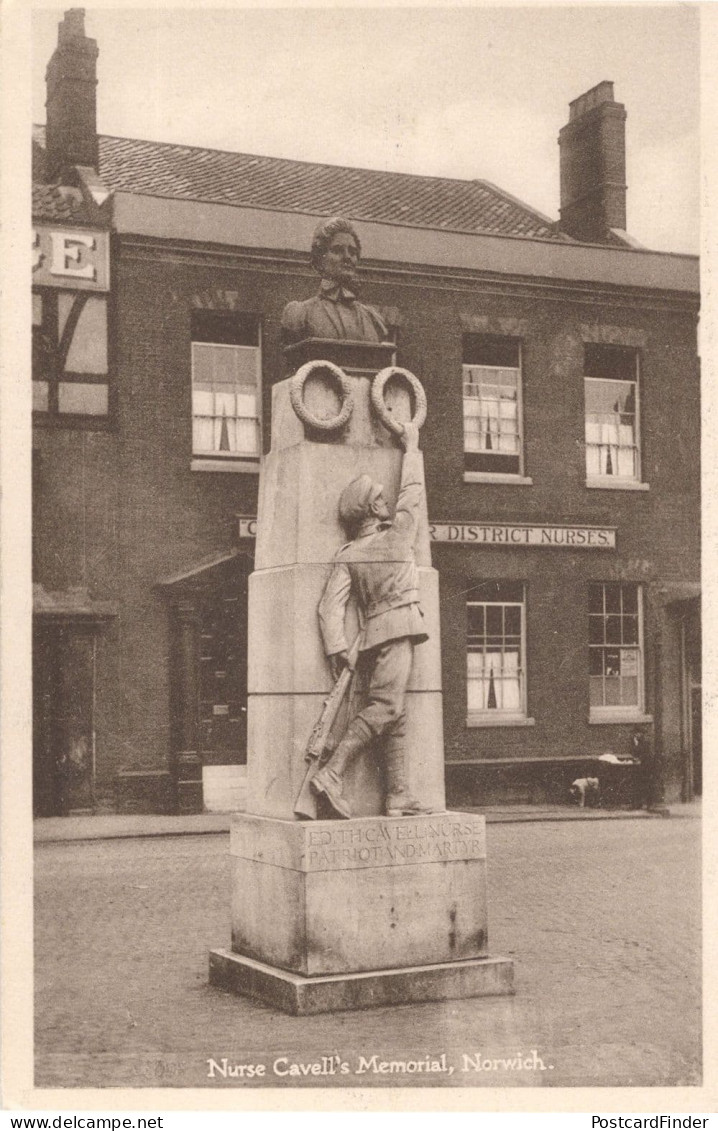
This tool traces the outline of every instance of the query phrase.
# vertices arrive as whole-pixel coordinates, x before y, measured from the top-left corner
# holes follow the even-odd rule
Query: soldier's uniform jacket
[[[420,507],[424,492],[419,452],[407,452],[403,456],[401,484],[394,521],[382,523],[379,528],[341,547],[334,559],[334,565],[319,605],[319,619],[326,654],[331,655],[348,649],[344,626],[346,605],[352,591],[356,596],[364,629],[361,651],[404,637],[420,643],[428,639],[419,602],[418,575],[413,549],[417,531]]]

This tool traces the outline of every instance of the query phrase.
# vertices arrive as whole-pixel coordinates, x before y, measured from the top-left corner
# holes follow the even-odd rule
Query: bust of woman
[[[379,342],[388,340],[387,328],[377,311],[357,300],[356,293],[358,264],[361,252],[361,245],[355,229],[350,222],[338,216],[322,222],[315,231],[311,251],[312,264],[322,278],[318,294],[307,300],[290,302],[284,309],[281,321],[284,341],[291,344],[310,337],[343,339],[356,341]]]

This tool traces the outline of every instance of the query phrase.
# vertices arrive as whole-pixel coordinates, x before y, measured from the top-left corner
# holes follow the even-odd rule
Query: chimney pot
[[[602,102],[614,102],[613,87],[613,82],[605,80],[569,103],[569,120],[574,121]]]
[[[77,38],[84,38],[85,34],[84,24],[85,10],[81,8],[67,10],[64,15],[62,22],[58,26],[58,42],[63,44],[72,39]]]
[[[47,95],[46,102],[47,114],[46,135],[47,175],[49,180],[61,179],[67,166],[83,165],[98,169],[99,157],[96,117],[96,69],[98,50],[96,41],[85,35],[83,8],[75,8],[66,11],[58,27],[58,44],[48,64],[46,73]]]
[[[560,229],[578,240],[599,242],[607,239],[610,229],[626,230],[625,107],[614,100],[613,81],[603,81],[569,103],[569,122],[559,133],[561,181]]]

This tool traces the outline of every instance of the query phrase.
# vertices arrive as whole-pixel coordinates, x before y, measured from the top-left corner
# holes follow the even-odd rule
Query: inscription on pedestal
[[[467,817],[466,819],[443,815],[401,822],[393,821],[360,822],[330,827],[308,828],[304,856],[305,871],[316,871],[414,863],[427,861],[482,858],[485,854],[484,828],[482,819]]]
[[[360,818],[345,822],[327,821],[307,823],[280,821],[244,814],[235,818],[232,826],[231,854],[241,858],[307,873],[482,859],[486,857],[485,820],[482,816],[450,812],[435,815],[393,818],[374,817]]]

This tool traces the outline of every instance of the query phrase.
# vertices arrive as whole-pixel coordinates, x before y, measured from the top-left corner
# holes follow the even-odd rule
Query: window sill
[[[32,417],[32,425],[51,429],[76,429],[93,431],[108,431],[115,429],[114,419],[109,413],[101,415],[57,413],[42,412],[34,410]]]
[[[508,727],[523,727],[535,725],[535,719],[524,716],[514,715],[488,715],[481,713],[471,713],[467,716],[466,723],[466,728],[473,728]]]
[[[605,714],[600,714],[592,712],[589,716],[588,721],[589,725],[622,724],[644,724],[653,723],[653,716],[641,712],[636,710],[633,711],[629,710],[622,714],[617,710],[607,709]]]
[[[626,491],[647,491],[650,489],[648,484],[632,480],[611,479],[610,477],[597,477],[591,476],[586,479],[585,486],[590,489],[625,490]]]
[[[515,485],[533,485],[533,481],[531,478],[518,475],[496,473],[464,471],[462,480],[466,483],[481,483]]]
[[[195,458],[191,459],[191,471],[231,473],[259,474],[259,461],[239,460],[221,460]]]
[[[453,767],[470,765],[475,766],[489,766],[494,767],[511,766],[571,764],[583,763],[592,764],[596,761],[595,755],[556,756],[547,755],[545,756],[522,756],[498,758],[472,758],[450,759],[445,760],[444,765]]]

